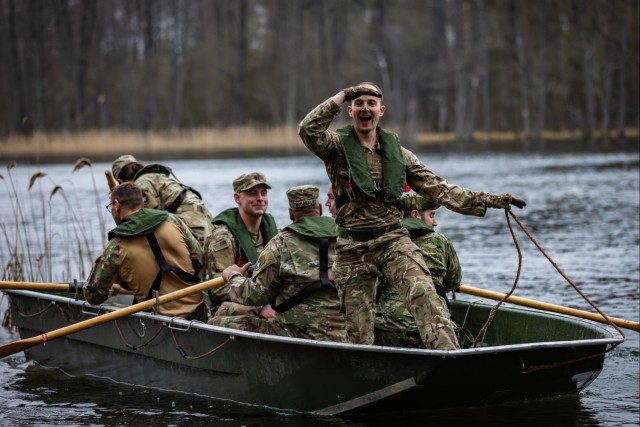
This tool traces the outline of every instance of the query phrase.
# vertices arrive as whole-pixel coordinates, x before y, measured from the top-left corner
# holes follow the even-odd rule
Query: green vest
[[[403,218],[402,223],[404,227],[408,230],[412,239],[422,236],[426,234],[434,232],[433,228],[428,225],[420,219],[416,218],[406,217],[408,218]]]
[[[383,184],[382,188],[385,202],[393,203],[397,201],[403,193],[405,180],[405,165],[398,136],[377,126],[377,136],[380,143],[382,154]],[[350,125],[336,130],[342,144],[351,176],[357,187],[367,196],[375,198],[376,192],[366,159],[353,125]]]
[[[247,230],[239,214],[238,208],[229,208],[217,215],[213,220],[213,224],[223,224],[227,226],[237,240],[240,246],[242,259],[235,262],[244,262],[249,261],[254,265],[257,261],[259,255]],[[276,235],[278,231],[274,218],[266,212],[262,217],[260,228],[263,240],[265,244]]]
[[[283,229],[285,230],[289,230],[299,235],[314,238],[337,238],[336,229],[337,226],[334,218],[323,216],[317,217],[304,217],[297,220]]]
[[[172,171],[171,169],[165,166],[157,164],[153,164],[145,166],[136,173],[133,179],[135,181],[139,177],[145,174],[152,173],[157,173],[162,174],[166,176],[170,176]]]
[[[125,237],[133,237],[142,235],[147,231],[155,228],[163,222],[165,221],[169,214],[168,212],[159,210],[144,208],[122,219],[122,221],[112,230],[108,234],[108,239],[110,240],[116,236]]]

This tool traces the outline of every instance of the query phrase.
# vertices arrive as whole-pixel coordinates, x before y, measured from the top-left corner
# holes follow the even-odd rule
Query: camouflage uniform
[[[191,189],[186,187],[170,175],[170,169],[160,165],[148,165],[138,172],[133,180],[141,189],[145,198],[145,207],[160,210],[168,210],[182,219],[192,231],[202,246],[212,230],[212,222],[213,217],[200,197]],[[124,155],[115,160],[112,166],[112,172],[115,178],[126,165],[137,161],[132,155]],[[173,211],[169,208],[184,191],[184,197],[181,204]]]
[[[300,230],[319,229],[314,235],[331,234],[328,256],[329,272],[333,262],[335,243],[335,223],[332,218],[316,216],[303,216],[272,238],[261,253],[252,278],[246,278],[238,273],[231,274],[228,281],[230,298],[239,303],[251,305],[263,305],[275,300],[277,311],[280,304],[297,294],[304,288],[319,281],[320,271],[319,244],[317,239],[300,234]],[[340,310],[340,303],[334,287],[324,287],[313,292],[298,304],[278,315],[273,319],[265,319],[249,316],[214,317],[211,322],[216,325],[271,334],[318,340],[345,341],[344,317]],[[318,188],[313,186],[300,186],[288,190],[287,195],[292,208],[314,205],[318,205]]]
[[[375,297],[376,281],[383,276],[401,296],[411,314],[414,318],[422,340],[426,348],[443,349],[455,349],[459,347],[448,311],[435,290],[426,264],[417,246],[412,242],[406,229],[400,227],[402,213],[397,206],[384,200],[384,195],[380,194],[375,197],[357,197],[337,209],[336,221],[339,227],[334,272],[339,295],[346,311],[348,340],[355,343],[370,344],[374,343]],[[340,136],[328,128],[342,108],[329,98],[310,112],[300,123],[299,134],[305,145],[324,162],[334,193],[338,198],[345,193],[350,184],[351,173]],[[407,182],[410,188],[429,200],[435,201],[456,212],[469,215],[484,216],[488,207],[508,207],[503,200],[502,205],[485,193],[474,192],[451,184],[429,171],[411,151],[401,148]],[[383,181],[382,168],[382,151],[379,143],[371,150],[362,146],[372,180]]]
[[[88,281],[83,288],[85,299],[92,304],[100,304],[108,298],[111,286],[115,283],[125,282],[132,291],[139,302],[145,300],[159,270],[157,262],[145,236],[141,235],[126,237],[115,235],[111,232],[109,241],[101,256],[97,259]],[[191,231],[180,218],[169,213],[161,212],[167,217],[153,230],[164,257],[169,264],[180,268],[190,274],[199,274],[203,264],[201,248]],[[202,293],[197,293],[160,306],[158,311],[161,315],[186,317],[206,321]],[[193,285],[185,282],[173,273],[163,275],[158,292],[162,295]],[[123,219],[122,224],[128,219],[132,221],[147,215],[160,215],[157,211],[143,209]]]
[[[277,232],[274,219],[270,214],[264,213],[259,233],[255,235],[251,235],[246,228],[240,217],[238,208],[230,208],[217,215],[213,220],[213,230],[204,245],[204,255],[207,274],[209,278],[218,278],[224,269],[231,265],[241,266],[248,262],[255,263],[258,259],[258,255],[265,245]],[[220,287],[209,291],[212,314],[228,316],[234,315],[239,308],[238,304],[229,302],[228,287]],[[258,185],[264,185],[269,189],[271,188],[263,174],[256,172],[240,175],[233,182],[233,188],[236,193],[248,190]],[[259,307],[255,307],[253,313],[258,316]]]
[[[446,236],[436,232],[421,220],[416,218],[406,218],[402,221],[410,232],[413,242],[420,248],[423,257],[429,269],[435,286],[444,288],[444,290],[449,291],[459,288],[462,276],[459,260],[451,242]],[[418,348],[423,346],[419,333],[414,320],[399,293],[395,289],[383,285],[378,287],[379,299],[377,306],[375,325],[375,343],[381,345]]]

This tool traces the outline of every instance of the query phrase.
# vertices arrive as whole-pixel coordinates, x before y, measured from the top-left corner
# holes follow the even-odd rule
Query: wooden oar
[[[599,314],[567,307],[515,296],[510,296],[505,301],[518,305],[569,315],[595,321],[601,323],[610,324],[607,320]],[[506,294],[498,292],[486,290],[465,285],[461,285],[459,290],[463,293],[476,296],[484,297],[496,300],[502,300]],[[640,332],[640,323],[613,317],[607,317],[611,322],[620,327]]]
[[[107,180],[108,186],[110,191],[112,191],[118,184],[113,175],[111,170],[105,170],[105,176]]]
[[[0,290],[6,289],[7,290],[25,290],[41,292],[64,292],[71,293],[75,292],[82,293],[82,283],[73,284],[69,283],[56,284],[52,283],[22,282],[0,281]],[[132,291],[124,289],[119,289],[115,292],[122,295],[133,295]]]
[[[220,277],[170,293],[161,296],[156,299],[151,299],[114,311],[110,312],[52,331],[34,337],[21,340],[0,346],[0,359],[40,344],[81,331],[148,309],[153,308],[157,302],[161,305],[184,297],[199,292],[221,286],[225,283],[224,278]]]

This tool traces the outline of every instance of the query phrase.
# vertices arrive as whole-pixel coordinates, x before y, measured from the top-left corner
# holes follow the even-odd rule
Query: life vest
[[[329,256],[328,254],[330,241],[337,239],[336,230],[336,224],[333,218],[320,216],[322,217],[303,217],[283,229],[318,241],[319,270],[319,280],[306,286],[289,298],[278,305],[273,305],[273,309],[278,313],[282,313],[290,309],[299,304],[314,293],[323,288],[330,288],[335,289],[335,284],[330,280],[328,275],[329,265]]]
[[[434,232],[435,230],[430,226],[420,219],[416,218],[407,217],[402,219],[402,223],[404,227],[408,230],[412,239]]]
[[[153,292],[158,290],[162,281],[162,277],[165,273],[172,272],[186,282],[196,283],[200,281],[199,277],[186,272],[180,268],[167,263],[153,230],[166,220],[169,214],[169,212],[152,209],[143,209],[122,219],[115,229],[111,230],[108,235],[109,240],[116,236],[130,238],[140,236],[145,236],[148,242],[160,269],[147,295],[147,299],[151,298]]]
[[[342,144],[349,171],[349,180],[345,193],[336,196],[336,209],[358,197],[376,198],[377,194],[382,194],[384,202],[399,205],[400,197],[405,189],[405,165],[398,136],[394,133],[378,127],[376,131],[382,154],[383,183],[373,180],[359,140],[352,124],[336,130]]]
[[[240,249],[238,258],[236,260],[236,265],[242,266],[248,261],[253,264],[257,262],[259,255],[239,213],[238,208],[229,208],[217,215],[212,222],[214,224],[224,224],[229,228],[238,242]],[[262,217],[260,227],[262,238],[265,244],[278,233],[274,217],[266,212]]]

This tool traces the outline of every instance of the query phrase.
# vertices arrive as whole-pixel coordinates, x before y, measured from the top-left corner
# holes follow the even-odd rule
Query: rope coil
[[[621,329],[592,302],[559,267],[551,258],[531,234],[512,211],[506,208],[505,214],[508,227],[518,254],[518,266],[516,276],[512,288],[492,309],[485,323],[478,333],[471,347],[476,347],[480,339],[494,320],[497,310],[514,292],[518,284],[522,267],[522,252],[512,226],[510,219],[511,216],[525,234],[534,244],[537,248],[553,266],[566,281],[577,291],[579,295],[597,311],[607,322],[610,325],[618,331],[624,339],[625,336]],[[615,344],[605,351],[609,352],[619,344]]]

